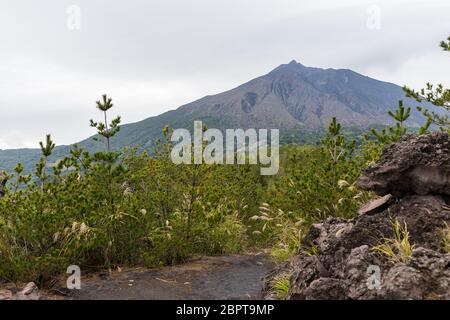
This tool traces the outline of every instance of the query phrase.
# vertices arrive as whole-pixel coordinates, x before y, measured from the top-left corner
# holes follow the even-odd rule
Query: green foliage
[[[55,147],[55,145],[51,139],[51,135],[47,133],[46,140],[46,144],[44,145],[43,141],[39,142],[40,148],[41,148],[42,156],[40,160],[36,165],[36,175],[41,181],[41,187],[43,187],[43,184],[47,178],[47,174],[46,173],[48,157],[52,154],[53,150]],[[22,171],[23,167],[20,163],[20,165],[19,170]]]
[[[168,157],[171,148],[168,128],[165,132],[166,139],[159,145],[155,158],[143,153],[138,155],[134,149],[118,153],[111,152],[91,154],[75,146],[68,156],[54,164],[51,172],[45,172],[45,162],[38,165],[33,176],[23,174],[23,167],[20,163],[11,177],[12,182],[8,187],[5,195],[0,201],[0,281],[32,280],[42,283],[50,279],[53,275],[64,272],[68,265],[77,264],[84,270],[108,268],[118,265],[130,265],[141,264],[150,266],[176,263],[186,260],[194,254],[210,254],[233,253],[241,251],[247,244],[247,225],[251,211],[257,208],[262,191],[258,169],[250,166],[190,165],[174,165]],[[52,143],[48,137],[45,155],[49,155]]]
[[[39,143],[42,153],[44,157],[49,157],[51,154],[55,146],[55,145],[51,139],[51,135],[47,133],[46,138],[46,142],[45,147],[42,141],[40,142]]]
[[[441,131],[450,132],[450,120],[449,116],[450,108],[450,89],[446,88],[441,84],[434,85],[428,82],[425,87],[418,91],[407,87],[403,88],[407,97],[411,97],[420,102],[426,101],[432,103],[434,106],[439,107],[442,112],[439,112],[421,107],[416,108],[421,111],[427,120],[427,123],[422,131],[423,132],[432,124],[436,125]],[[448,37],[447,41],[443,41],[439,44],[443,50],[448,52],[450,44],[450,37]]]
[[[250,218],[254,222],[252,235],[253,235],[259,244],[263,243],[271,246],[270,254],[277,263],[282,262],[287,260],[296,254],[300,245],[301,240],[305,231],[306,231],[304,221],[300,218],[296,219],[291,216],[286,215],[284,211],[280,209],[274,209],[267,203],[262,203],[259,209],[259,214],[255,215]]]
[[[96,102],[96,107],[104,113],[104,122],[96,122],[91,119],[90,122],[90,126],[96,128],[100,136],[106,138],[107,151],[111,152],[110,139],[117,134],[120,130],[120,124],[121,120],[120,116],[113,119],[110,124],[108,124],[107,115],[107,111],[113,107],[112,99],[107,97],[106,93],[105,95],[102,95],[102,100]],[[93,138],[96,139],[98,138]]]
[[[279,176],[269,183],[267,201],[271,207],[282,210],[291,221],[302,220],[307,225],[329,216],[342,217],[353,217],[359,207],[370,195],[357,190],[354,184],[359,175],[362,168],[366,167],[369,160],[367,155],[360,149],[356,149],[354,140],[348,141],[341,133],[341,127],[334,118],[327,133],[320,146],[286,146],[281,149],[281,168]]]
[[[110,268],[119,265],[144,265],[151,266],[179,263],[196,254],[218,254],[238,252],[248,246],[271,247],[272,256],[279,262],[286,260],[297,252],[302,238],[310,223],[329,215],[347,217],[353,216],[360,203],[369,196],[357,190],[353,184],[361,169],[367,162],[362,153],[356,151],[354,141],[349,141],[342,135],[340,126],[334,118],[326,136],[319,147],[304,147],[288,146],[282,150],[282,167],[279,176],[269,178],[260,176],[259,167],[252,165],[176,165],[169,159],[172,147],[170,127],[164,128],[162,137],[156,144],[153,156],[130,149],[119,152],[101,152],[92,154],[75,145],[68,155],[47,168],[47,157],[51,155],[54,145],[49,135],[46,144],[42,143],[43,156],[33,175],[24,173],[23,166],[19,163],[12,174],[5,196],[0,201],[0,280],[31,280],[45,282],[71,264],[77,264],[84,270]]]
[[[396,121],[395,126],[390,126],[379,131],[373,128],[371,131],[372,135],[377,139],[381,146],[397,141],[401,137],[407,132],[407,128],[405,127],[405,123],[410,116],[411,112],[411,108],[409,107],[406,109],[404,108],[402,99],[398,103],[398,109],[394,111],[389,111],[388,115]],[[425,132],[428,128],[429,124],[420,129],[421,132]]]
[[[318,253],[318,247],[316,245],[312,244],[310,246],[306,246],[302,248],[303,253],[309,256],[316,256]]]
[[[450,51],[450,36],[449,36],[446,41],[441,41],[440,45],[443,50],[446,51]]]
[[[281,274],[274,278],[271,283],[271,290],[275,295],[278,300],[285,300],[287,297],[289,292],[290,286],[290,275],[288,274]]]

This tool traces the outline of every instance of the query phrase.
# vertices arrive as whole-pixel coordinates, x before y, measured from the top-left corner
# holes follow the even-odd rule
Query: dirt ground
[[[274,266],[267,255],[263,253],[210,257],[204,257],[185,264],[154,269],[137,268],[114,271],[110,273],[99,273],[82,276],[81,290],[54,289],[42,292],[41,299],[105,300],[130,300],[137,299],[141,300],[162,299],[174,300],[181,299],[193,300],[202,299],[212,300],[217,299],[258,299],[261,289],[261,277]]]

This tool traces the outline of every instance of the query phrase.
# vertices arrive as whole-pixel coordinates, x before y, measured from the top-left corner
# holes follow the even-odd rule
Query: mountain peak
[[[285,70],[286,71],[290,70],[292,71],[305,68],[306,67],[294,59],[289,62],[289,63],[280,65],[271,72],[273,72],[281,70]]]
[[[287,66],[294,67],[304,67],[304,65],[294,59],[290,61],[287,65]]]

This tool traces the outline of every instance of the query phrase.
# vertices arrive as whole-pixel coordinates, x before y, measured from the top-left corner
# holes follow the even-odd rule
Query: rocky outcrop
[[[379,195],[391,194],[398,197],[402,197],[406,194],[416,194],[420,195],[433,194],[450,195],[450,142],[446,133],[433,133],[431,134],[417,136],[413,135],[408,135],[386,148],[383,153],[379,161],[373,166],[367,169],[359,179],[358,182],[359,187],[366,190],[372,190]]]
[[[313,225],[303,240],[298,255],[280,270],[275,270],[264,279],[264,294],[267,299],[273,298],[270,292],[270,283],[275,276],[282,272],[291,274],[288,299],[450,299],[450,254],[443,249],[443,229],[450,224],[450,137],[442,132],[420,136],[408,135],[385,149],[379,161],[365,171],[358,181],[358,185],[364,189],[373,191],[382,197],[365,205],[358,211],[359,215],[351,220],[331,218]],[[412,253],[404,259],[396,259],[373,249],[388,239],[395,239],[393,224],[394,220],[406,227],[409,234],[409,242],[412,246]]]

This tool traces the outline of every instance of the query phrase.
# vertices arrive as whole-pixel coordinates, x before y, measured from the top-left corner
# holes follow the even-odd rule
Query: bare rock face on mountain
[[[450,299],[450,254],[448,250],[449,233],[450,215],[448,180],[450,176],[450,137],[442,132],[419,136],[409,135],[385,149],[379,161],[365,171],[359,181],[360,188],[374,191],[380,195],[394,194],[364,206],[360,211],[360,215],[351,220],[331,218],[313,225],[303,240],[298,255],[288,263],[267,275],[264,281],[264,296],[268,299],[273,297],[270,289],[272,280],[279,274],[290,273],[290,282],[289,299]],[[393,245],[394,256],[389,256],[373,249],[389,239],[396,239],[393,225],[395,221],[401,226],[406,226],[413,252],[401,259]],[[318,254],[311,255],[312,250]]]

